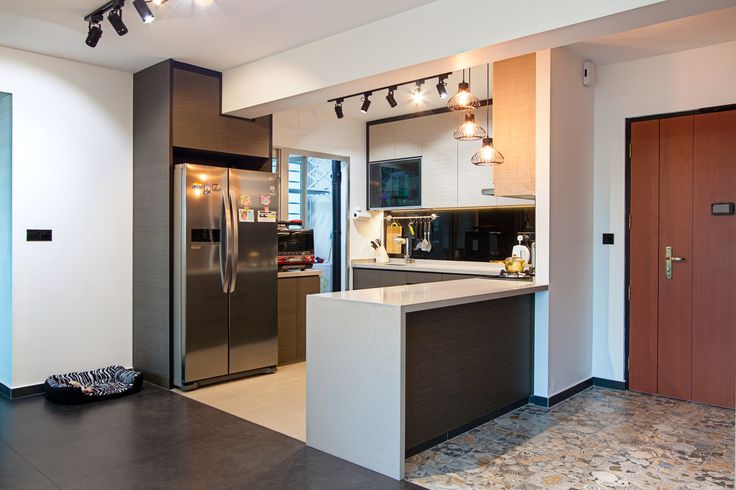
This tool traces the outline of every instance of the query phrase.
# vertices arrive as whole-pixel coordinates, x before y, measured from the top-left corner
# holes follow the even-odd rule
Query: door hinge
[[[627,296],[629,303],[631,299],[631,289],[630,284],[627,289]]]
[[[631,357],[627,358],[627,370],[630,371],[630,358]]]
[[[629,230],[631,229],[631,220],[632,222],[631,214],[629,214],[628,217],[628,221],[627,225]]]
[[[632,154],[632,145],[633,144],[629,143],[628,148],[628,157],[631,158]]]

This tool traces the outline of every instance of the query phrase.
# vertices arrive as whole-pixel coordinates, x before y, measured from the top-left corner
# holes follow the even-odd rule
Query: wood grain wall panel
[[[658,238],[659,232],[658,220],[659,200],[659,119],[631,123],[631,172],[630,209],[631,217],[629,266],[631,271],[630,280],[631,291],[629,333],[629,384],[631,390],[657,394],[658,295],[659,264],[660,258]]]
[[[690,400],[692,364],[691,359],[692,313],[692,211],[693,189],[693,116],[680,116],[660,120],[659,221],[659,298],[658,314],[659,322],[658,345],[658,391],[661,395]],[[666,246],[672,246],[674,255],[687,259],[673,264],[673,276],[670,280],[665,277],[664,255]]]
[[[224,126],[220,120],[220,78],[204,74],[181,69],[174,69],[173,76],[173,146],[193,149],[215,151],[223,151],[224,145]]]
[[[266,158],[270,158],[270,147],[271,115],[260,118],[255,121],[234,117],[220,116],[222,127],[222,132],[223,144],[222,151],[226,153],[234,154],[258,156]]]
[[[693,272],[692,400],[720,406],[734,408],[734,395],[736,391],[736,302],[734,298],[733,287],[736,282],[736,216],[715,216],[711,214],[711,202],[736,202],[736,110],[717,113],[696,115],[694,124],[693,239],[692,267]]]
[[[320,293],[320,277],[316,276],[303,277],[298,279],[297,304],[297,318],[296,341],[296,357],[298,361],[302,361],[306,360],[306,301],[307,295]]]
[[[170,387],[170,179],[171,172],[170,109],[170,61],[164,61],[134,75],[133,210],[133,366],[143,372],[146,380],[165,387]]]
[[[494,168],[493,175],[496,196],[528,196],[535,195],[535,153],[536,97],[536,53],[525,55],[493,63],[493,129],[494,146],[505,156],[505,163]]]
[[[406,424],[405,447],[409,450],[530,396],[531,390],[533,295],[515,297],[432,310],[408,313],[406,320],[406,387],[405,414]]]

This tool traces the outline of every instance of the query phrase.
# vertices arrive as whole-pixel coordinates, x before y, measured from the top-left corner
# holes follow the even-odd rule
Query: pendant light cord
[[[486,128],[487,132],[489,138],[490,136],[490,131],[489,114],[490,98],[489,94],[490,90],[490,63],[487,63],[487,79],[486,108],[487,118],[486,116],[487,122],[487,126]]]

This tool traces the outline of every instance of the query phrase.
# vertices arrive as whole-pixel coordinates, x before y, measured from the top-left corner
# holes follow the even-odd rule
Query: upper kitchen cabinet
[[[505,163],[493,168],[495,196],[520,197],[530,197],[535,195],[535,143],[536,105],[536,53],[494,62],[493,67],[493,131],[494,145],[505,157]]]
[[[410,119],[379,124],[371,126],[369,141],[369,149],[370,161],[379,161],[415,157],[420,156],[422,151],[422,127],[420,118]]]
[[[269,117],[252,120],[229,116],[221,115],[221,73],[200,69],[191,69],[174,65],[173,71],[172,116],[172,134],[174,147],[221,153],[268,158],[270,154],[270,121]]]
[[[422,123],[422,144],[420,153],[422,157],[422,207],[433,208],[454,207],[458,205],[458,148],[457,141],[452,138],[452,134],[458,124],[458,114],[454,112],[448,112],[410,120]]]

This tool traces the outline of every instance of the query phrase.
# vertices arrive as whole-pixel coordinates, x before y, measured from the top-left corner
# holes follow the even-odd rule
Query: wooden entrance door
[[[731,289],[736,279],[736,215],[718,214],[736,200],[736,110],[631,122],[630,131],[630,215],[629,387],[634,390],[733,408],[736,387],[736,300]],[[727,203],[713,210],[712,204]]]

